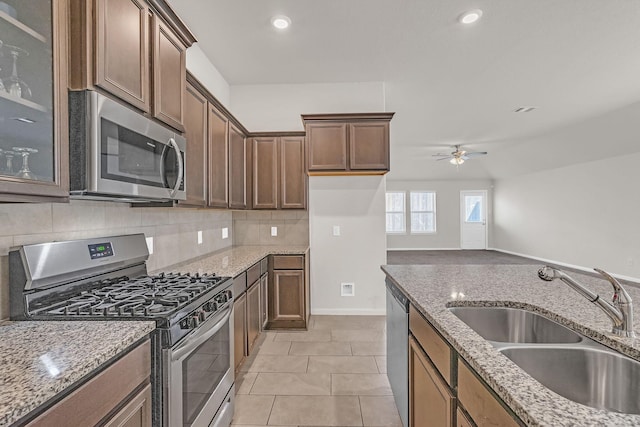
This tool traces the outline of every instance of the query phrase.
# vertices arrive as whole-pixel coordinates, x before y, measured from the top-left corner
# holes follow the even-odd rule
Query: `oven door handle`
[[[195,330],[194,334],[187,336],[183,342],[176,349],[171,351],[171,358],[172,362],[180,362],[189,355],[199,346],[221,330],[223,326],[227,323],[231,315],[232,307],[230,304],[224,311],[223,313],[217,314],[203,323]]]

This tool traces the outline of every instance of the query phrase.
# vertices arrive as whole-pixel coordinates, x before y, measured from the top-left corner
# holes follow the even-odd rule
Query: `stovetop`
[[[87,283],[80,288],[56,294],[50,294],[39,300],[33,300],[29,305],[29,313],[34,316],[63,316],[67,317],[100,316],[107,318],[166,318],[215,287],[228,278],[212,274],[196,275],[177,273],[161,273],[160,275],[131,278],[124,276]]]

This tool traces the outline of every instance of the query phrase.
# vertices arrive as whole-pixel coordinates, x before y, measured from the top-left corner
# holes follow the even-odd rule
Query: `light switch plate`
[[[224,227],[223,229],[222,227],[222,239],[227,239],[229,235],[228,227]]]
[[[272,226],[271,229],[271,236],[275,237],[276,236],[278,235],[278,227],[276,226]]]
[[[341,229],[339,225],[334,225],[333,228],[333,236],[340,236],[341,234]]]
[[[203,233],[200,229],[197,233],[197,242],[199,245],[203,243]]]

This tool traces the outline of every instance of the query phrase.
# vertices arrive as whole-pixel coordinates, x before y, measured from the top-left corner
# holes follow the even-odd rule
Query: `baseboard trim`
[[[433,251],[437,250],[441,251],[445,251],[462,250],[462,249],[458,247],[459,248],[387,248],[387,251]]]
[[[593,269],[586,267],[558,261],[520,253],[512,251],[505,250],[497,248],[492,248],[488,250],[491,250],[512,255],[533,259],[545,263],[549,263],[582,271],[590,273],[594,273]],[[610,273],[615,277],[619,279],[640,284],[640,278],[637,278],[614,273]]]
[[[352,315],[373,316],[386,315],[386,309],[340,309],[318,308],[311,308],[311,315]]]

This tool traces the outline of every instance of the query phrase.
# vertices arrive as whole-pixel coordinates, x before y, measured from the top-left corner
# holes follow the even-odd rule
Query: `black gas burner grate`
[[[32,303],[29,311],[35,315],[119,317],[165,317],[191,302],[203,293],[215,287],[227,278],[214,275],[195,275],[176,273],[164,273],[154,276],[144,276],[136,278],[122,277],[115,279],[97,281],[83,286],[75,292],[69,292]]]

